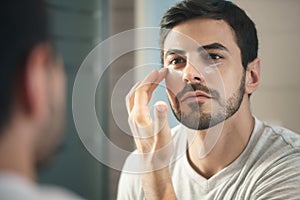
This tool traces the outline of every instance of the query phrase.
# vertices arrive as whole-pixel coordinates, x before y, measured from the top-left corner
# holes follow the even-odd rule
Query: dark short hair
[[[258,42],[257,33],[254,22],[251,20],[243,10],[231,2],[223,0],[185,0],[176,4],[168,10],[164,15],[161,21],[160,44],[162,50],[161,55],[162,63],[163,61],[163,47],[165,39],[168,34],[172,28],[179,24],[191,19],[199,18],[208,19],[223,20],[228,23],[235,33],[235,37],[237,45],[240,49],[241,53],[242,64],[245,70],[247,69],[247,65],[251,62],[257,57],[258,49]]]
[[[1,130],[6,122],[7,123],[10,117],[12,107],[13,89],[17,73],[23,66],[26,61],[29,54],[34,47],[39,43],[45,42],[49,39],[48,30],[48,23],[45,3],[41,0],[7,0],[1,2],[0,13],[0,22],[1,26],[0,37],[0,65],[1,69],[0,76],[0,127]]]

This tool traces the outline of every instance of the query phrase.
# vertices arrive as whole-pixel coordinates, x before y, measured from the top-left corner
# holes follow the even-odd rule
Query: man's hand
[[[167,118],[167,105],[163,102],[157,102],[154,107],[154,120],[152,120],[148,104],[152,96],[153,91],[157,88],[158,84],[163,80],[168,72],[166,68],[159,71],[155,70],[150,73],[141,83],[137,83],[130,91],[126,98],[126,104],[129,115],[129,124],[137,147],[137,151],[141,154],[141,163],[144,167],[143,171],[147,171],[142,176],[143,189],[145,194],[146,199],[176,199],[174,190],[172,184],[169,169],[169,164],[171,156],[173,152],[173,147],[172,138]]]
[[[169,126],[168,127],[167,112],[168,106],[163,102],[157,102],[154,107],[154,120],[151,119],[150,110],[148,104],[152,96],[153,91],[157,88],[158,84],[164,79],[167,73],[167,69],[163,69],[159,71],[155,70],[150,73],[142,82],[137,84],[129,93],[126,98],[127,108],[129,115],[129,124],[134,137],[138,152],[141,153],[147,165],[145,166],[149,166],[161,168],[162,164],[168,165],[170,157],[172,153],[172,139]]]

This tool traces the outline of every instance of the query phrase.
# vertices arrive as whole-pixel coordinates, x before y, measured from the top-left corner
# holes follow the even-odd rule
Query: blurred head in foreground
[[[43,1],[37,0],[13,0],[2,2],[0,14],[1,25],[0,38],[1,42],[0,65],[1,69],[0,80],[0,171],[12,171],[34,180],[36,167],[42,166],[47,163],[59,148],[63,131],[65,113],[65,79],[64,68],[61,61],[56,57],[49,38],[46,7]]]

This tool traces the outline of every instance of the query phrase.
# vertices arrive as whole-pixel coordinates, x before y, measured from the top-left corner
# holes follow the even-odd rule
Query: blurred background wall
[[[100,42],[118,33],[135,28],[158,27],[162,14],[177,0],[71,0],[47,0],[52,26],[52,34],[55,45],[64,58],[68,80],[68,121],[64,148],[59,156],[54,160],[54,164],[39,173],[40,182],[45,183],[57,184],[68,188],[88,199],[115,199],[120,171],[108,167],[99,162],[85,149],[78,136],[74,123],[72,113],[72,92],[75,76],[81,64],[90,51]],[[300,0],[251,0],[232,0],[243,8],[253,19],[257,26],[260,43],[259,55],[261,59],[262,81],[259,89],[252,97],[252,110],[258,118],[276,123],[290,128],[295,131],[300,132],[300,108],[298,104],[300,100],[300,82],[298,77],[300,62],[298,58],[300,51],[300,23],[299,18]],[[102,116],[99,120],[109,139],[116,145],[130,152],[134,149],[133,138],[126,134],[123,129],[119,127],[111,111],[111,97],[117,83],[125,74],[130,77],[129,85],[133,85],[135,81],[144,77],[148,69],[143,71],[136,70],[132,73],[127,73],[139,64],[156,63],[159,69],[159,51],[150,49],[142,51],[134,51],[122,55],[109,66],[99,84],[96,96],[96,103],[95,107]],[[118,114],[127,120],[124,98],[120,96],[120,109]],[[163,87],[154,94],[154,99],[166,100]],[[148,36],[137,34],[135,43]],[[177,122],[171,116],[170,123],[173,127]],[[111,51],[117,50],[119,46],[111,46]],[[152,35],[153,39],[158,41],[158,35]],[[107,156],[112,155],[107,149]],[[86,74],[87,78],[93,74]]]
[[[74,124],[72,112],[72,90],[76,74],[80,66],[84,59],[88,54],[96,45],[107,37],[109,33],[109,4],[107,0],[47,0],[48,8],[51,24],[51,34],[55,46],[64,59],[66,72],[68,80],[67,109],[67,121],[65,143],[63,150],[54,161],[54,164],[39,172],[39,181],[43,183],[48,183],[60,185],[70,189],[88,199],[109,199],[109,189],[108,168],[92,157],[82,144],[77,134]],[[104,98],[95,105],[100,110],[106,109],[106,102]],[[105,79],[102,83],[105,89],[108,85]],[[89,77],[91,74],[87,74]]]
[[[259,48],[259,56],[261,59],[261,83],[259,88],[252,97],[252,109],[254,114],[260,118],[289,128],[300,133],[300,108],[299,104],[300,100],[300,60],[298,59],[300,54],[300,23],[299,19],[300,1],[296,0],[287,0],[283,1],[279,0],[253,0],[249,1],[245,0],[234,0],[234,2],[244,8],[253,19],[256,24],[258,31],[258,35],[260,43]]]

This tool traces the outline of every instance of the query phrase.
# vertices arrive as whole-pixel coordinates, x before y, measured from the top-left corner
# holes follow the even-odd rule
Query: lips
[[[180,102],[182,102],[192,100],[201,100],[210,99],[213,97],[205,92],[198,90],[195,91],[193,91],[185,93],[182,97],[181,99],[180,97]]]

